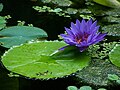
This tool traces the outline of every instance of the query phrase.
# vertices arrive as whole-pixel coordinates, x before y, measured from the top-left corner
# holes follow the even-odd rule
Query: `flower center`
[[[83,41],[87,41],[89,35],[88,34],[84,34],[84,36],[80,38],[76,37],[76,39],[75,39],[78,44],[79,44]]]
[[[82,38],[78,39],[76,39],[76,41],[79,45],[82,41]]]

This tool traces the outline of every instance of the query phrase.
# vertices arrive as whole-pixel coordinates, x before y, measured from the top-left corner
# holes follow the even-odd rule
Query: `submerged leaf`
[[[65,55],[62,55],[67,57],[62,57],[62,59],[59,55],[59,58],[55,58],[56,56],[54,58],[50,55],[53,55],[53,53],[54,52],[59,48],[66,45],[66,44],[62,42],[55,41],[53,42],[39,42],[35,43],[27,44],[17,47],[11,49],[7,52],[6,52],[2,58],[2,61],[5,67],[9,70],[15,73],[22,75],[26,77],[39,79],[43,79],[56,78],[66,76],[76,72],[76,71],[80,70],[86,66],[88,65],[90,58],[85,52],[83,53],[76,53],[76,56],[74,53],[76,52],[72,51],[72,54],[71,51],[71,50],[68,49],[64,52],[70,52],[71,54],[70,54],[62,53]],[[59,51],[55,53],[54,54],[57,54]],[[72,55],[72,58],[68,58],[71,57]]]

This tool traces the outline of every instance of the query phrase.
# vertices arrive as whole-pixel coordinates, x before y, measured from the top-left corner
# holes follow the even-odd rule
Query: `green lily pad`
[[[77,9],[71,8],[66,8],[68,9],[64,12],[66,13],[71,14],[75,14],[79,11]]]
[[[7,52],[3,55],[2,60],[3,63],[5,67],[9,70],[13,72],[21,75],[26,77],[40,79],[58,78],[59,76],[59,78],[70,75],[71,74],[76,72],[77,71],[82,69],[87,66],[90,60],[90,58],[87,54],[86,56],[86,52],[80,53],[78,49],[77,48],[69,47],[62,51],[56,50],[66,45],[64,42],[53,41],[55,42],[49,41],[44,42],[40,41],[42,42],[31,43],[29,44],[25,44],[21,46],[19,46],[12,48]]]
[[[120,44],[116,44],[116,45],[112,51],[110,52],[109,57],[111,62],[115,65],[119,67],[120,67]]]
[[[112,24],[114,25],[109,25],[105,26],[102,28],[103,32],[108,32],[108,35],[113,36],[120,36],[120,24]]]
[[[69,86],[68,85],[67,90],[77,90],[79,89],[75,86]]]
[[[105,14],[110,16],[119,17],[120,15],[120,8],[115,8],[117,9],[111,9],[106,11]]]
[[[82,86],[82,88],[81,86],[79,90],[91,90],[93,89],[89,86]]]
[[[120,2],[116,0],[103,0],[105,1],[101,0],[92,0],[95,2],[102,5],[114,8],[119,8],[120,6]]]
[[[115,74],[108,74],[108,79],[112,81],[117,80],[120,78]]]
[[[1,35],[0,42],[1,42],[3,47],[9,48],[13,46],[22,44],[28,42],[26,41],[34,40],[39,38],[43,38],[47,37],[47,33],[41,29],[40,28],[25,26],[12,26],[14,27],[7,28],[0,31],[0,37]]]

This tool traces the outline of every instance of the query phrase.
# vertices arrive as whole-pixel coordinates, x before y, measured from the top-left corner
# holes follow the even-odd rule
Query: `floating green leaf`
[[[92,0],[95,2],[102,5],[114,8],[119,8],[120,6],[120,2],[116,0]]]
[[[108,79],[113,81],[114,80],[118,80],[120,78],[115,74],[108,74]]]
[[[67,90],[77,90],[79,89],[75,86],[69,86],[68,85]]]
[[[115,81],[118,82],[116,83],[120,84],[120,80],[119,79]]]
[[[76,72],[76,71],[80,70],[84,67],[88,65],[90,58],[87,54],[86,56],[86,52],[82,53],[78,52],[77,54],[76,51],[76,50],[79,51],[78,49],[69,47],[71,49],[65,49],[65,51],[55,51],[58,49],[66,45],[65,43],[56,41],[52,42],[53,41],[45,41],[43,42],[39,42],[28,44],[24,44],[24,45],[13,48],[12,48],[7,52],[6,52],[2,58],[2,61],[5,67],[9,70],[13,72],[30,78],[43,79],[56,78],[66,76]],[[59,54],[57,53],[62,52],[65,54]],[[59,57],[59,59],[57,55],[54,54],[56,54],[60,55]],[[66,53],[63,52],[68,52]],[[70,57],[72,58],[69,58]]]
[[[82,86],[82,88],[81,86],[79,90],[91,90],[93,89],[89,86]]]
[[[116,44],[116,45],[110,53],[109,56],[111,62],[115,65],[119,67],[120,67],[120,44]]]
[[[75,14],[79,11],[77,9],[71,8],[67,8],[65,12],[64,10],[65,13],[70,14]]]
[[[2,43],[2,46],[9,48],[13,46],[22,44],[28,42],[26,41],[34,40],[38,38],[42,38],[47,37],[47,33],[41,29],[40,28],[25,26],[12,26],[14,27],[7,28],[0,31],[0,36],[3,38],[0,38],[0,42]]]

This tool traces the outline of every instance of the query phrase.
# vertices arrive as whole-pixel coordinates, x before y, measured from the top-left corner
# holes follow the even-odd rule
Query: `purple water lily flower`
[[[107,33],[102,33],[98,32],[100,26],[98,25],[97,27],[97,21],[93,22],[92,19],[88,20],[87,23],[84,19],[80,22],[79,20],[76,20],[76,24],[75,25],[72,21],[71,24],[71,25],[70,29],[65,27],[66,33],[68,34],[60,34],[60,35],[68,45],[73,46],[75,46],[79,48],[80,52],[84,51],[84,50],[90,46],[90,45],[95,44],[101,41],[102,40],[103,40]],[[64,47],[59,50],[62,50],[66,47]]]

